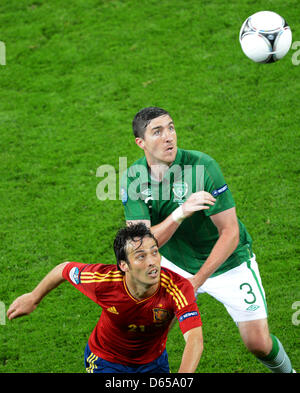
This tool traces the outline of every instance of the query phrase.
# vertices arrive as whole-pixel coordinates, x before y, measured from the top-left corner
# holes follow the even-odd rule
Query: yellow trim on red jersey
[[[91,283],[96,282],[101,283],[99,282],[117,281],[121,281],[123,280],[123,276],[121,272],[117,271],[110,271],[106,273],[92,272],[85,272],[83,271],[80,276],[80,282],[83,283]]]
[[[184,307],[188,305],[188,303],[185,297],[182,292],[172,280],[170,277],[163,273],[161,273],[161,284],[166,290],[173,298],[179,310]]]
[[[125,276],[123,276],[123,283],[125,290],[130,298],[132,299],[138,304],[142,302],[146,301],[150,299],[157,294],[157,293],[159,289],[159,285],[158,287],[154,294],[153,294],[150,296],[144,299],[139,300],[133,297],[130,292],[128,288],[127,289],[126,279],[125,281]]]

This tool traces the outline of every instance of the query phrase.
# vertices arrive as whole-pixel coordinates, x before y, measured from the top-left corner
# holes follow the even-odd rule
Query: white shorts
[[[244,321],[248,321],[267,318],[267,307],[264,290],[262,286],[259,270],[254,256],[254,257],[235,268],[216,276],[208,278],[202,286],[197,291],[196,296],[202,293],[206,293],[212,296],[223,304],[232,318],[236,323]],[[169,269],[177,273],[186,278],[192,277],[192,275],[174,264],[162,256],[161,262],[161,266]]]

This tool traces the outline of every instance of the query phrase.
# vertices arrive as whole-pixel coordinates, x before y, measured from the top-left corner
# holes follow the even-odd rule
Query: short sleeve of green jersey
[[[121,184],[121,195],[122,201],[124,208],[125,220],[151,220],[149,209],[144,200],[140,198],[140,194],[139,185],[135,183],[137,179],[133,180],[128,175],[126,172],[122,177]]]
[[[234,200],[232,195],[225,181],[224,177],[218,164],[215,160],[211,160],[205,168],[204,181],[204,189],[215,197],[216,201],[215,204],[208,209],[202,211],[208,216],[210,216],[221,212],[231,208],[235,206]]]

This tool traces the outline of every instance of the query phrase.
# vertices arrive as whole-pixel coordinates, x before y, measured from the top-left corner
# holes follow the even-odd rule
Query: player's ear
[[[142,149],[144,150],[144,139],[139,137],[136,137],[135,140],[136,144]]]
[[[125,272],[124,273],[129,271],[129,267],[127,262],[123,260],[122,259],[119,263],[119,268],[120,266],[121,271]]]

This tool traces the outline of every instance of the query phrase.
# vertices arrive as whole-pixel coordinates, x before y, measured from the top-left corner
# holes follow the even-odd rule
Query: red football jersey
[[[88,341],[90,349],[94,354],[108,361],[123,364],[144,364],[152,361],[161,355],[165,348],[169,326],[174,316],[178,319],[182,334],[191,329],[202,325],[200,315],[191,283],[179,275],[165,268],[161,269],[160,285],[155,293],[151,296],[142,300],[135,299],[130,293],[126,285],[125,278],[115,265],[99,264],[86,264],[71,262],[64,268],[63,277],[71,283],[77,289],[101,306],[102,310],[101,316]]]

